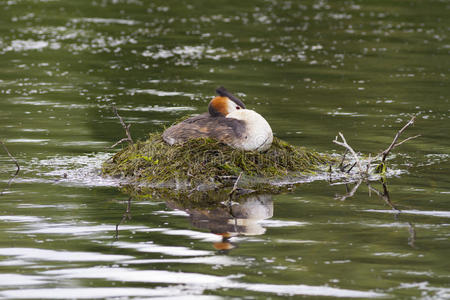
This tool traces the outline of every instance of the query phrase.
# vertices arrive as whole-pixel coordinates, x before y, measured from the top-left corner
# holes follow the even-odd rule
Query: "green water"
[[[7,186],[17,167],[1,148],[0,245],[0,298],[94,299],[99,298],[121,299],[159,297],[220,298],[342,297],[408,299],[450,299],[449,228],[450,224],[449,55],[449,1],[156,1],[127,0],[69,1],[10,0],[0,1],[0,136],[21,166],[20,174]],[[418,114],[416,123],[404,136],[423,135],[395,150],[387,183],[391,204],[375,194],[384,190],[380,182],[362,183],[350,198],[341,199],[359,183],[320,179],[300,184],[287,194],[254,196],[234,208],[236,219],[231,218],[226,208],[182,210],[172,199],[133,200],[126,215],[128,195],[119,192],[116,180],[99,177],[100,163],[116,151],[108,147],[125,135],[110,107],[115,103],[136,139],[144,139],[147,133],[160,130],[182,116],[204,112],[215,88],[221,85],[240,96],[248,106],[263,115],[271,125],[275,135],[294,144],[308,146],[322,152],[343,151],[331,142],[340,130],[354,148],[363,153],[377,153],[388,146],[397,130],[414,114]],[[234,232],[232,239],[223,241],[218,232]],[[117,235],[115,227],[123,219]]]

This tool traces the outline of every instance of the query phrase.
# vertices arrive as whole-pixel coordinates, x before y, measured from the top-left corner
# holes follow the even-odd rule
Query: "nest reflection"
[[[195,227],[221,236],[221,242],[214,243],[213,246],[219,250],[226,250],[234,248],[234,244],[229,240],[233,237],[238,236],[248,236],[261,235],[265,233],[266,229],[260,224],[262,220],[268,219],[273,216],[273,206],[272,195],[268,194],[244,194],[234,197],[227,197],[229,193],[225,193],[217,190],[215,194],[209,193],[207,198],[204,193],[202,198],[197,197],[185,198],[187,197],[173,198],[164,201],[169,209],[183,211],[188,214],[189,222]],[[116,227],[116,239],[118,236],[118,230],[120,225],[127,219],[131,219],[131,201],[135,197],[131,196],[128,201],[126,210],[123,215],[122,219]]]

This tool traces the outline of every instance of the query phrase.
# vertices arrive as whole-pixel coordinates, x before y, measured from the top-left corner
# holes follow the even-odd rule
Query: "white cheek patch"
[[[238,110],[239,109],[235,108],[239,106],[233,102],[234,101],[228,100],[227,103],[227,110],[228,114]]]

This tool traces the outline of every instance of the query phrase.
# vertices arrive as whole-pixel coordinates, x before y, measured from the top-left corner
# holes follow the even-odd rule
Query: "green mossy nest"
[[[275,137],[270,149],[263,153],[235,149],[215,140],[205,138],[193,139],[183,144],[171,146],[164,142],[160,133],[152,133],[147,140],[135,143],[121,150],[103,164],[102,174],[126,179],[130,179],[131,185],[165,189],[188,190],[209,190],[219,187],[233,186],[238,175],[242,172],[242,177],[239,183],[240,187],[262,191],[273,182],[282,180],[288,177],[296,177],[312,175],[334,160],[331,156],[315,152],[302,147],[296,147]]]

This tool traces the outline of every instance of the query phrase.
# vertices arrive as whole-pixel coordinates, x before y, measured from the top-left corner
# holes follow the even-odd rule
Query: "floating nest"
[[[242,175],[239,181],[239,187],[247,189],[253,189],[259,192],[279,190],[280,183],[289,178],[299,178],[313,175],[325,169],[327,165],[333,162],[333,158],[329,155],[317,153],[306,148],[292,145],[277,138],[274,139],[270,149],[263,153],[252,151],[245,151],[232,148],[215,140],[207,138],[193,139],[178,145],[169,145],[164,142],[160,133],[152,133],[147,140],[138,142],[127,147],[118,152],[104,163],[102,169],[102,174],[127,179],[130,186],[136,189],[145,187],[147,194],[149,189],[185,191],[208,191],[225,187],[232,187],[239,175]]]

